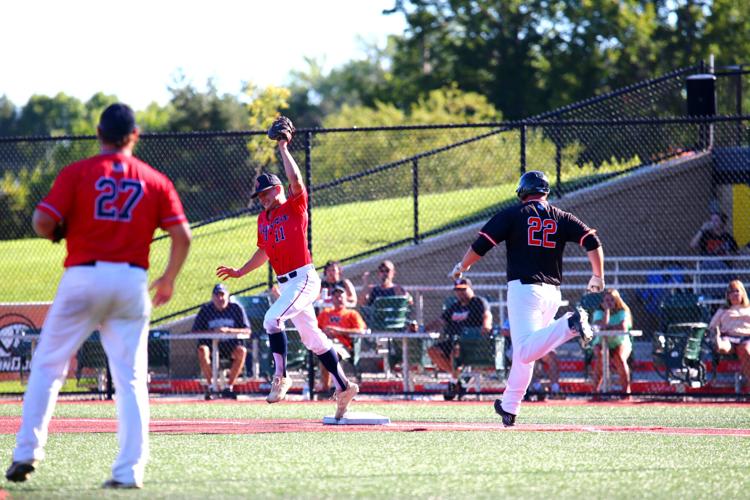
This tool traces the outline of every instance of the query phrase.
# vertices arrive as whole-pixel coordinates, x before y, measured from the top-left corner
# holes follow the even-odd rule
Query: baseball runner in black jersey
[[[547,199],[549,183],[544,173],[539,171],[529,171],[522,176],[516,191],[521,202],[497,213],[481,229],[477,238],[449,275],[455,279],[459,277],[496,245],[505,241],[507,249],[508,314],[513,347],[513,363],[502,401],[495,400],[495,409],[502,417],[504,426],[513,426],[524,395],[532,378],[534,362],[575,336],[580,336],[585,344],[591,341],[592,335],[586,312],[578,306],[573,313],[554,319],[561,301],[562,259],[566,242],[574,242],[585,248],[592,268],[592,276],[587,287],[589,291],[596,292],[603,290],[603,255],[600,240],[594,231],[572,214],[550,205]]]

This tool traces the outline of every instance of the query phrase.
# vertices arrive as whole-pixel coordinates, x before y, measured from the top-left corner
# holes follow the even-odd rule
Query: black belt
[[[297,271],[292,271],[286,275],[280,276],[278,278],[279,283],[284,283],[291,279],[295,278],[297,275]]]
[[[98,261],[90,261],[82,263],[76,264],[72,267],[79,266],[83,266],[92,267],[96,265]],[[131,267],[145,270],[147,269],[143,266],[135,263],[126,263]]]
[[[550,284],[540,281],[521,278],[519,280],[522,284],[527,285],[531,285],[540,286],[547,285],[554,286],[559,289],[559,286]]]

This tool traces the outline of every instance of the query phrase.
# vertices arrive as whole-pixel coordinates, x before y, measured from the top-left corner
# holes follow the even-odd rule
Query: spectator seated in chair
[[[241,305],[231,300],[229,293],[224,284],[217,284],[213,290],[211,301],[202,305],[193,324],[193,331],[211,333],[219,332],[224,333],[250,333],[249,323],[245,311]],[[247,351],[243,340],[228,339],[219,341],[219,354],[223,357],[231,357],[232,363],[228,380],[228,384],[221,393],[222,397],[236,399],[236,394],[233,387],[240,373],[244,367]],[[199,339],[197,354],[201,370],[206,379],[205,399],[210,400],[218,391],[218,381],[212,379],[211,353],[212,339]]]
[[[481,328],[481,334],[488,336],[492,333],[492,318],[488,302],[483,298],[476,296],[469,279],[463,278],[454,281],[454,292],[457,300],[446,307],[441,316],[430,322],[425,326],[428,331],[441,330],[446,338],[430,347],[427,352],[429,357],[439,370],[450,374],[450,380],[447,394],[461,394],[463,389],[458,377],[459,372],[454,362],[460,354],[459,340],[464,328],[468,327]]]
[[[699,251],[701,255],[711,257],[734,255],[738,253],[739,248],[735,239],[727,229],[728,216],[720,211],[714,211],[690,241],[690,247]],[[701,269],[705,271],[718,271],[731,270],[733,262],[721,260],[707,260],[701,262]],[[699,277],[702,284],[714,284],[727,282],[733,276],[729,274],[718,272]],[[706,287],[700,292],[704,295],[716,297],[721,295],[720,288]]]
[[[594,312],[592,319],[592,324],[598,327],[600,331],[606,333],[606,330],[630,331],[632,327],[632,316],[629,308],[616,289],[606,289],[603,294],[600,306]],[[630,335],[607,336],[607,347],[610,351],[610,359],[619,377],[622,393],[631,394],[631,377],[628,359],[632,352],[632,343]],[[592,343],[594,351],[594,378],[596,385],[596,390],[600,391],[603,381],[603,369],[602,337],[596,335]]]
[[[342,360],[351,358],[353,354],[353,342],[349,334],[356,333],[366,333],[367,325],[358,311],[348,308],[345,304],[347,293],[345,286],[341,285],[336,285],[331,296],[332,306],[324,309],[317,316],[319,328],[332,340],[337,353]],[[333,389],[331,385],[331,375],[321,363],[321,386],[317,392],[329,397],[333,395]]]
[[[731,280],[726,291],[726,305],[716,311],[709,324],[708,330],[714,335],[713,339],[718,353],[724,355],[736,354],[740,362],[742,379],[741,391],[745,393],[750,392],[750,301],[743,283],[739,280]]]
[[[323,276],[321,280],[321,293],[319,299],[322,303],[322,307],[326,308],[332,306],[332,296],[336,287],[343,287],[345,291],[344,304],[346,308],[353,308],[357,306],[357,294],[354,285],[350,280],[343,277],[343,270],[341,264],[337,261],[328,261],[324,267]]]
[[[375,285],[369,283],[370,271],[365,272],[362,277],[363,292],[359,299],[361,305],[367,306],[371,306],[377,297],[401,296],[405,296],[409,297],[409,304],[412,305],[413,300],[406,290],[400,285],[396,284],[393,280],[395,276],[395,264],[389,260],[384,260],[379,265],[377,271],[379,283]]]

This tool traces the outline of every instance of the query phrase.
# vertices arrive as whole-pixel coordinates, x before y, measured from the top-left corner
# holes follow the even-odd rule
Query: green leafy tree
[[[15,135],[16,107],[12,101],[3,94],[0,98],[0,137],[5,136],[10,136]]]
[[[248,124],[251,130],[267,130],[278,116],[289,107],[288,100],[291,92],[285,88],[272,86],[260,88],[252,84],[247,84],[245,93],[250,100],[247,106],[249,115]],[[260,168],[270,166],[275,160],[275,143],[271,141],[264,135],[253,135],[248,142],[247,147],[253,162]],[[298,127],[300,123],[293,117]]]

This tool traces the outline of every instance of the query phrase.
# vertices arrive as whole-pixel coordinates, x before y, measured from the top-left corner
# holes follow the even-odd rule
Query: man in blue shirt
[[[218,284],[214,287],[211,301],[201,306],[193,325],[193,332],[250,333],[250,328],[246,313],[241,305],[230,300],[229,292],[224,284]],[[219,356],[231,357],[232,361],[227,387],[222,391],[222,396],[233,399],[237,397],[233,389],[234,384],[245,363],[247,350],[242,340],[231,339],[219,341]],[[211,354],[212,339],[200,339],[198,346],[198,358],[201,369],[207,381],[205,399],[210,400],[217,391],[217,382],[212,377]]]

